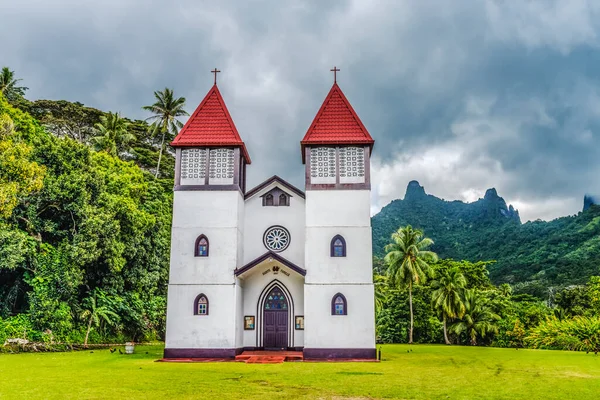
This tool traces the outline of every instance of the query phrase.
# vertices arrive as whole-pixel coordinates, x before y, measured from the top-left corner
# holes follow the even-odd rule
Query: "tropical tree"
[[[413,285],[418,285],[425,282],[427,277],[431,275],[431,270],[430,263],[437,261],[437,255],[433,252],[425,250],[434,243],[431,239],[423,237],[423,232],[419,230],[415,230],[410,225],[399,229],[391,235],[392,243],[385,246],[386,255],[384,260],[388,266],[387,273],[391,284],[401,287],[407,287],[409,294],[410,324],[409,335],[409,343],[413,342],[414,317],[413,313],[412,294]]]
[[[3,67],[0,73],[0,91],[9,101],[13,101],[19,98],[24,96],[25,92],[29,88],[25,87],[17,86],[17,83],[23,79],[16,79],[13,71],[12,71],[7,67]]]
[[[386,298],[387,286],[387,278],[383,275],[379,275],[374,272],[373,274],[374,292],[374,296],[376,312],[379,313],[383,307]]]
[[[96,300],[95,296],[90,296],[86,301],[89,307],[89,308],[82,311],[81,316],[82,319],[88,319],[87,329],[84,342],[84,347],[87,347],[89,335],[92,327],[92,323],[96,328],[100,325],[101,319],[105,321],[108,325],[114,325],[119,316],[115,313],[108,307],[106,305],[98,306]]]
[[[155,177],[158,177],[159,173],[161,160],[164,149],[165,138],[168,137],[171,141],[175,136],[179,129],[183,128],[183,123],[178,120],[177,117],[190,115],[184,109],[186,99],[183,97],[175,98],[172,89],[166,88],[162,91],[155,91],[154,94],[156,101],[154,104],[142,107],[143,110],[149,111],[155,115],[145,119],[153,121],[151,128],[151,134],[161,134],[161,143]]]
[[[109,112],[108,114],[100,117],[100,122],[95,124],[94,131],[97,135],[92,138],[95,149],[99,151],[105,151],[114,156],[118,156],[118,154],[124,151],[124,146],[129,143],[135,140],[135,136],[128,132],[129,122],[122,118],[119,113],[115,113]]]
[[[447,333],[447,319],[462,318],[465,312],[465,306],[461,298],[462,292],[467,283],[465,278],[459,268],[455,267],[450,269],[443,269],[438,271],[436,279],[430,284],[434,290],[432,294],[432,306],[438,313],[442,315],[444,338],[445,344],[450,344]]]
[[[449,331],[459,335],[465,331],[469,337],[471,345],[477,345],[477,337],[484,338],[491,333],[498,334],[498,327],[495,322],[500,320],[500,316],[492,312],[490,308],[483,303],[484,299],[475,289],[471,289],[464,292],[464,300],[465,312],[462,319],[452,324]]]
[[[508,298],[512,295],[513,290],[510,284],[506,283],[504,283],[500,285],[499,284],[498,288],[502,296]]]

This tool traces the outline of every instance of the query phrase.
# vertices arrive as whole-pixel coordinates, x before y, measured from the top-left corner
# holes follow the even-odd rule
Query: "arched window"
[[[279,197],[279,206],[288,206],[288,199],[287,195],[282,193]]]
[[[194,315],[208,315],[209,311],[209,303],[207,297],[203,294],[199,294],[196,298],[194,302]]]
[[[271,194],[267,194],[265,198],[265,205],[268,206],[273,206],[273,195]]]
[[[333,297],[331,307],[331,314],[334,315],[347,315],[347,303],[346,299],[344,295],[340,293],[338,293]]]
[[[346,257],[346,243],[344,239],[341,235],[337,235],[335,236],[334,236],[331,242],[330,255],[332,257]]]
[[[205,235],[201,235],[196,239],[195,248],[195,256],[198,257],[208,257],[209,253],[209,243],[207,238]]]

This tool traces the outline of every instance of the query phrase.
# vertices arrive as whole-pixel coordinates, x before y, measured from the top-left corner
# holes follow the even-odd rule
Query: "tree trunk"
[[[88,325],[84,342],[84,347],[87,348],[88,341],[90,330],[91,332],[91,328],[93,317],[93,315],[90,315],[90,319],[88,323]]]
[[[158,177],[160,166],[162,155],[163,150],[164,146],[165,132],[163,131],[162,139],[161,142],[161,146],[160,148],[158,162],[155,177],[156,178]]]
[[[447,319],[445,314],[444,312],[443,319],[443,328],[445,344],[447,345],[451,344],[448,338],[447,331]]]
[[[409,298],[410,318],[410,323],[409,338],[409,342],[407,343],[412,344],[413,342],[413,316],[412,297],[412,283],[410,283],[409,286]]]

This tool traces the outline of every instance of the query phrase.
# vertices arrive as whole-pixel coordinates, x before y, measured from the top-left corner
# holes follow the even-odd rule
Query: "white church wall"
[[[305,325],[304,348],[359,348],[364,349],[375,348],[374,288],[372,284],[356,285],[320,285],[308,284],[304,286],[305,300]],[[331,315],[331,304],[333,296],[341,292],[347,300],[347,315]]]
[[[306,257],[307,272],[306,283],[372,283],[372,266],[371,227],[351,227],[345,226],[343,227],[310,227],[306,229],[306,244],[307,248]],[[346,257],[331,257],[331,240],[338,234],[342,236],[346,243]]]
[[[332,226],[370,226],[370,190],[308,190],[306,193],[306,227]]]
[[[278,280],[289,292],[292,298],[287,300],[290,308],[289,328],[292,333],[292,342],[288,343],[289,347],[302,347],[304,344],[304,330],[295,330],[294,321],[294,317],[304,315],[304,280],[302,276],[277,262],[266,262],[255,267],[243,280],[243,316],[255,316],[256,326],[254,330],[243,330],[243,347],[255,347],[260,345],[258,339],[262,333],[262,310],[258,309],[258,305],[261,295],[266,287],[275,280]],[[276,274],[273,273],[272,267],[276,265],[280,267],[280,271]]]
[[[238,228],[239,201],[241,194],[236,191],[175,191],[173,201],[173,228],[219,227],[222,228],[231,227]]]
[[[244,331],[243,310],[244,299],[243,294],[243,289],[241,285],[241,281],[238,279],[236,279],[235,292],[236,308],[234,324],[235,326],[235,347],[240,348],[244,346],[243,343],[244,338],[243,335]]]
[[[174,210],[171,247],[171,254],[170,283],[177,284],[225,283],[230,284],[234,283],[234,276],[233,272],[240,264],[244,249],[239,244],[243,242],[243,233],[241,229],[244,212],[244,204],[242,196],[236,191],[175,191],[174,196]],[[201,233],[205,235],[209,242],[209,257],[195,257],[195,241]]]
[[[190,284],[213,283],[234,284],[234,272],[237,261],[237,248],[239,232],[236,228],[179,228],[172,237],[170,279],[169,283],[178,284]],[[209,239],[209,257],[194,257],[195,241],[200,234],[204,234]]]
[[[166,348],[173,349],[205,348],[209,349],[224,348],[232,348],[236,347],[235,321],[233,317],[235,314],[236,290],[234,285],[169,285],[167,308],[167,319]],[[205,316],[194,315],[194,300],[201,292],[207,297],[209,304],[209,314]]]
[[[281,256],[303,268],[304,262],[304,245],[305,203],[303,198],[294,193],[289,191],[281,185],[273,183],[262,190],[246,201],[245,208],[244,235],[244,250],[243,265],[270,251],[263,245],[263,235],[268,228],[275,225],[281,225],[289,231],[291,238],[290,244],[286,250],[279,252]],[[291,195],[289,206],[263,206],[261,195],[265,194],[276,186]]]

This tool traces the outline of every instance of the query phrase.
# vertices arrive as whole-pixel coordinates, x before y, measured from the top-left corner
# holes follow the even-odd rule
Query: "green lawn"
[[[321,398],[325,399],[364,398],[522,399],[598,399],[600,395],[600,356],[588,355],[584,353],[429,345],[383,345],[383,363],[315,363],[303,362],[268,365],[252,365],[241,363],[158,363],[153,361],[161,357],[162,348],[158,346],[137,346],[135,355],[122,355],[105,350],[59,353],[0,354],[0,399],[219,399]]]

